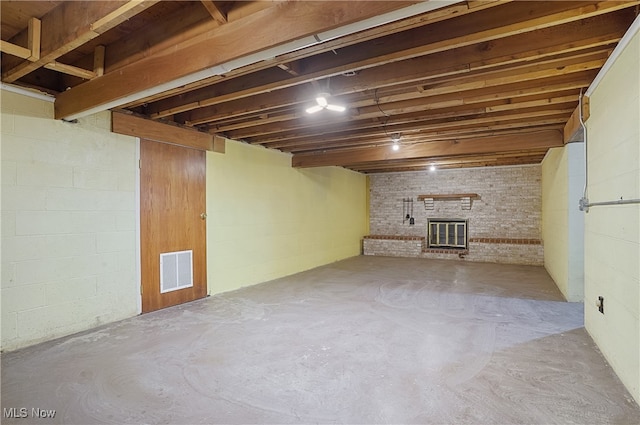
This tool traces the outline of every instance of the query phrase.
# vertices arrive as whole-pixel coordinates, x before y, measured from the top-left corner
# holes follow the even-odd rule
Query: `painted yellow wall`
[[[584,213],[579,211],[578,203],[584,189],[584,143],[573,143],[562,147],[550,149],[542,162],[542,233],[544,248],[544,266],[567,300],[571,302],[582,302],[584,298]]]
[[[2,350],[10,350],[48,340],[135,315],[138,311],[138,290],[135,255],[135,185],[136,155],[134,138],[112,134],[110,130],[110,113],[106,112],[87,117],[74,124],[54,120],[53,103],[2,90],[1,95],[1,198],[2,206],[1,249],[1,297]]]
[[[585,326],[607,359],[635,399],[640,403],[640,205],[604,206],[592,207],[585,217]],[[640,198],[640,34],[636,33],[600,83],[591,94],[591,115],[587,122],[588,138],[588,197],[590,202]],[[605,314],[600,314],[595,305],[598,296],[603,296],[605,301]]]
[[[568,188],[568,156],[564,147],[550,149],[542,162],[542,235],[544,246],[544,265],[549,274],[563,294],[567,299],[568,285],[568,217],[567,210]]]
[[[207,232],[208,284],[210,293],[219,293],[266,281],[360,254],[362,237],[367,233],[367,176],[337,167],[298,169],[292,168],[290,155],[228,140],[225,154],[207,153]]]

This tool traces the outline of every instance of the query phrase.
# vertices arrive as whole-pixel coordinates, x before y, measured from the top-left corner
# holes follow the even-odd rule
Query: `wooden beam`
[[[101,76],[104,74],[105,62],[105,46],[101,45],[97,45],[94,50],[93,71],[96,76]]]
[[[590,115],[590,97],[586,96],[583,96],[582,105],[582,118],[585,122],[589,119]]]
[[[400,81],[423,80],[429,75],[434,76],[466,73],[472,70],[495,66],[498,54],[501,63],[531,60],[559,53],[559,49],[570,51],[587,47],[576,38],[586,38],[588,43],[598,44],[616,42],[624,33],[618,20],[598,15],[602,10],[592,11],[594,15],[584,14],[585,8],[578,4],[575,9],[546,17],[549,22],[541,26],[543,18],[531,19],[524,8],[509,11],[504,18],[516,23],[509,24],[496,18],[492,23],[493,28],[475,33],[476,29],[490,26],[484,21],[495,12],[490,10],[456,18],[463,21],[464,25],[458,24],[457,37],[445,38],[449,33],[446,22],[437,24],[437,28],[416,28],[407,33],[394,34],[365,47],[358,45],[343,48],[340,55],[327,53],[305,61],[303,74],[285,80],[270,81],[266,76],[259,78],[251,77],[242,83],[243,90],[225,89],[233,82],[222,82],[211,87],[190,92],[177,99],[170,99],[149,105],[150,114],[158,118],[171,115],[178,103],[182,106],[181,112],[242,98],[252,98],[262,94],[260,105],[264,105],[263,97],[268,98],[274,91],[357,69],[362,73],[351,79],[337,79],[332,84],[333,95],[348,93],[354,86],[372,89],[396,84]],[[536,9],[551,8],[549,14],[559,9],[551,2],[538,2]],[[486,50],[476,43],[492,40],[492,49]],[[201,114],[185,119],[194,122],[202,121]],[[538,49],[530,50],[530,45],[536,45]],[[553,22],[557,15],[561,21]],[[477,24],[475,20],[480,20],[483,25]],[[564,3],[565,8],[573,3]],[[554,26],[562,27],[553,31]],[[587,20],[588,15],[595,19]]]
[[[607,59],[607,51],[590,55],[585,58],[563,58],[526,66],[514,66],[502,71],[486,72],[479,72],[463,78],[448,78],[443,82],[431,82],[427,85],[421,86],[417,89],[424,95],[437,95],[455,92],[461,92],[469,90],[490,87],[500,86],[521,81],[528,81],[580,72],[587,70],[600,69]]]
[[[284,43],[408,6],[409,2],[349,1],[331,2],[331,9],[323,2],[289,2],[263,10],[240,21],[230,22],[202,35],[201,40],[178,51],[171,49],[163,54],[143,59],[112,73],[106,74],[98,80],[89,81],[64,92],[57,97],[55,105],[55,118],[64,118],[82,113],[97,107],[119,101],[125,102],[127,97],[151,89],[159,84],[166,83],[247,55],[253,54],[276,45]],[[215,51],[215,56],[209,53]]]
[[[428,127],[430,122],[443,122],[447,119],[451,120],[453,125],[457,122],[463,122],[466,120],[486,116],[491,112],[512,111],[516,113],[523,111],[530,111],[535,113],[544,109],[555,108],[561,108],[569,111],[578,99],[578,92],[570,96],[564,96],[521,102],[509,99],[496,102],[490,102],[471,107],[464,105],[427,113],[418,112],[394,117],[392,122],[388,124],[387,131],[392,133],[397,132],[403,133],[405,137],[411,136],[417,129],[424,138],[423,129]],[[315,145],[331,147],[335,145],[358,143],[364,144],[378,138],[383,134],[382,120],[366,120],[362,121],[338,123],[320,122],[318,126],[293,128],[271,135],[248,141],[271,148],[282,149],[292,149],[296,147],[309,147]],[[442,139],[443,131],[433,133],[434,140]],[[493,111],[493,107],[499,104],[510,107]],[[451,138],[461,135],[460,131],[456,129]]]
[[[472,90],[461,93],[450,93],[441,95],[424,97],[416,90],[398,95],[383,96],[379,99],[384,106],[385,112],[394,117],[401,115],[415,113],[423,113],[465,105],[470,109],[476,105],[503,100],[513,103],[518,103],[520,98],[534,97],[539,98],[551,98],[560,92],[564,93],[568,90],[577,90],[588,86],[598,72],[594,70],[566,76],[552,77],[543,80],[527,81],[505,85],[498,88],[492,87]],[[260,143],[284,139],[281,134],[268,135],[270,133],[278,133],[278,127],[274,129],[274,125],[269,125],[262,129],[259,124],[254,127],[227,132],[227,136],[233,139],[251,141],[249,137],[259,137]],[[361,121],[382,116],[376,104],[358,108],[358,116],[352,117],[352,121]],[[334,127],[325,128],[317,127],[320,132],[330,133]],[[281,129],[293,127],[280,125]],[[298,138],[294,133],[292,137],[286,137],[292,139]]]
[[[476,199],[480,196],[476,193],[452,193],[450,194],[436,194],[418,195],[417,198],[418,202],[428,198],[433,199],[454,199],[467,197]]]
[[[27,46],[26,48],[10,42],[2,40],[0,40],[0,51],[26,60],[33,61],[39,59],[41,42],[41,21],[38,19],[33,17],[28,20],[27,39]]]
[[[474,139],[475,140],[433,142],[417,144],[410,146],[403,146],[400,151],[393,151],[387,146],[362,149],[356,149],[349,151],[320,153],[298,154],[293,155],[292,166],[302,168],[324,166],[347,166],[372,161],[393,160],[409,158],[416,158],[478,154],[486,154],[500,152],[546,149],[563,145],[562,131],[542,131],[519,135],[515,140],[513,136],[505,135]]]
[[[564,127],[563,134],[563,139],[565,144],[573,142],[584,142],[584,133],[580,119],[580,103],[573,112]],[[586,121],[590,115],[589,106],[589,97],[583,95],[582,100],[582,120]]]
[[[227,17],[217,6],[214,1],[210,0],[201,0],[202,5],[205,7],[214,20],[220,24],[226,24],[228,21]]]
[[[214,135],[213,144],[213,151],[219,153],[225,153],[226,145],[226,138],[223,137],[218,135]]]
[[[11,68],[2,74],[2,80],[6,82],[13,82],[33,71],[54,61],[63,55],[141,12],[160,0],[132,0],[130,1],[110,1],[82,2],[78,1],[64,2],[42,18],[42,39],[39,57],[31,62],[22,62],[17,64],[13,61],[3,64],[3,68]],[[19,34],[13,39],[21,39],[28,37],[35,42],[36,31],[30,28],[25,35]]]
[[[426,122],[396,127],[388,131],[400,133],[404,141],[411,143],[415,141],[434,141],[446,139],[460,139],[464,134],[491,131],[519,128],[536,127],[543,125],[563,125],[570,110],[562,111],[551,110],[547,111],[533,112],[527,117],[525,113],[514,115],[495,116],[491,114],[484,115],[480,118],[472,119],[443,121],[435,123]],[[369,146],[373,143],[390,142],[390,137],[378,127],[367,131],[360,131],[356,133],[332,136],[328,135],[324,138],[317,138],[315,140],[268,143],[266,147],[289,151],[308,151],[318,149],[323,150],[361,146]]]
[[[31,50],[27,48],[2,40],[0,40],[0,51],[4,53],[24,59],[26,59],[31,56]]]
[[[54,61],[44,65],[45,68],[63,73],[85,79],[89,80],[95,78],[96,74],[92,71],[81,68],[74,66]]]
[[[581,51],[592,49],[602,51],[620,39],[624,33],[626,15],[617,12],[610,15],[605,15],[493,41],[490,49],[485,49],[482,44],[460,48],[381,66],[361,70],[354,76],[347,79],[339,78],[332,81],[331,90],[334,96],[347,94],[360,90],[373,90],[411,82],[428,84],[431,80],[445,76],[463,76],[473,72],[489,71],[510,64],[531,64],[542,58],[559,55],[578,56]],[[194,110],[176,117],[176,121],[199,125],[237,115],[247,115],[257,111],[265,111],[303,102],[308,100],[300,86],[277,89],[263,85],[250,90],[235,91],[237,97],[251,92],[251,96],[224,103],[217,103],[223,99],[218,92],[224,87],[217,83],[208,89],[213,97],[203,103],[211,103],[211,107],[203,107],[202,99],[207,90],[201,89],[199,97],[192,91],[181,97],[151,104],[148,109],[154,118]],[[308,78],[315,76],[308,73],[309,62],[333,74],[334,68],[326,69],[328,62],[314,58],[305,61]],[[338,56],[357,68],[359,64],[351,54]],[[164,109],[176,106],[182,102],[178,108]],[[247,81],[245,87],[252,82]]]
[[[395,22],[388,25],[377,26],[343,37],[333,39],[301,49],[280,55],[272,60],[259,62],[245,67],[233,70],[225,74],[224,78],[236,78],[270,68],[279,64],[290,64],[301,59],[307,59],[314,55],[324,52],[332,52],[343,47],[380,37],[396,32],[455,17],[488,7],[495,7],[496,3],[489,3],[484,7],[470,10],[464,2],[453,4],[439,9]],[[131,108],[157,101],[168,100],[171,96],[182,93],[186,90],[194,90],[211,85],[217,80],[213,78],[207,78],[187,85],[183,88],[178,88],[130,102],[122,107]],[[228,11],[229,22],[232,22],[274,3],[263,1],[256,2],[235,2],[233,9]],[[501,3],[506,3],[513,0],[505,0]],[[169,109],[177,105],[167,106]]]
[[[115,133],[128,135],[156,141],[178,145],[200,150],[207,150],[222,153],[224,153],[224,140],[219,139],[214,140],[214,136],[210,134],[201,132],[190,128],[186,128],[146,119],[129,114],[118,112],[112,112],[112,131]]]
[[[367,163],[347,167],[357,172],[370,173],[408,171],[423,171],[427,169],[432,165],[435,165],[437,169],[446,169],[468,167],[479,167],[507,165],[540,164],[545,155],[546,150],[542,151],[517,152],[495,155],[496,154],[480,155],[460,156],[448,158],[442,157],[435,159],[404,160],[391,162],[387,161]]]
[[[30,56],[25,59],[33,62],[39,59],[41,54],[41,21],[35,17],[29,18],[28,27],[28,47],[30,51]]]

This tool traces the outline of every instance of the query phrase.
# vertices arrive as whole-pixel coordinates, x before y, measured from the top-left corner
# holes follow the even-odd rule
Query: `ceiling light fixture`
[[[320,111],[325,109],[337,112],[343,112],[347,109],[344,106],[335,104],[329,103],[329,93],[319,93],[315,100],[317,104],[306,109],[306,113],[312,114]]]
[[[379,103],[378,92],[378,88],[374,92],[374,100],[379,110],[384,116],[384,120],[382,124],[382,128],[386,136],[390,138],[393,143],[391,147],[393,151],[397,151],[400,149],[401,133],[392,133],[390,136],[387,130],[387,124],[389,120],[390,115],[382,109]]]
[[[212,66],[158,85],[149,87],[119,98],[114,99],[64,116],[68,121],[138,101],[142,99],[214,76],[222,76],[236,69],[265,60],[270,60],[279,56],[335,39],[353,34],[366,29],[407,18],[415,16],[461,2],[463,0],[443,0],[437,1],[420,2],[416,4],[329,30],[291,41],[217,65]]]
[[[430,171],[432,172],[436,171],[436,167],[435,164],[432,164],[429,168]]]
[[[393,143],[392,148],[394,151],[398,151],[400,148],[401,133],[394,133],[390,136]]]

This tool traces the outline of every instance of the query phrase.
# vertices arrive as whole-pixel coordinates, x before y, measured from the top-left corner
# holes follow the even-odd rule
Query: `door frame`
[[[135,220],[136,246],[135,250],[136,260],[136,271],[137,305],[137,313],[138,315],[142,314],[142,294],[141,249],[141,219],[140,215],[141,211],[141,186],[140,149],[140,138],[135,136],[135,166],[136,170],[135,175]]]
[[[206,150],[140,137],[140,217],[142,314],[204,298],[208,295],[207,274],[206,168]],[[167,254],[185,251],[191,252],[192,283],[163,291],[162,257]],[[187,254],[186,260],[188,265],[190,255]]]

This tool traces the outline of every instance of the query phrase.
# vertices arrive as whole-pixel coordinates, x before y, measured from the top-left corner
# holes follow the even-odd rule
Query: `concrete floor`
[[[116,323],[96,330],[2,355],[2,408],[23,408],[56,409],[55,419],[3,419],[2,423],[126,424],[281,423],[564,424],[640,424],[640,409],[609,367],[583,328],[583,305],[566,303],[543,268],[416,259],[358,257],[278,280]]]

